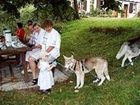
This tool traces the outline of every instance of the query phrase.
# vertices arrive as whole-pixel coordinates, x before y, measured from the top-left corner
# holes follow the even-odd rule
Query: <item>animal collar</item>
[[[81,63],[82,69],[83,72],[85,67],[86,69],[86,66],[84,66],[84,61],[82,60],[83,61],[78,61],[80,62],[76,61],[75,62],[73,68],[74,72],[76,69],[77,62],[79,63]]]
[[[82,67],[82,71],[84,71],[84,63],[85,62],[81,61]]]
[[[76,70],[76,66],[77,60],[74,65],[73,71],[74,70],[75,71]]]

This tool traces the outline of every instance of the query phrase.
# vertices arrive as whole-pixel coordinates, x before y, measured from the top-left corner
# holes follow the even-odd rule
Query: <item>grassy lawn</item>
[[[140,62],[139,58],[134,62],[134,66],[129,66],[124,68],[120,68],[121,60],[116,60],[115,57],[120,47],[123,42],[136,37],[140,35],[140,19],[116,19],[104,18],[106,19],[100,18],[88,18],[74,21],[64,24],[62,32],[62,44],[61,51],[62,55],[63,55],[70,56],[72,53],[76,59],[80,59],[85,58],[91,56],[99,56],[103,57],[108,60],[109,64],[109,70],[111,78],[111,82],[105,81],[102,86],[98,87],[94,84],[92,84],[93,77],[89,74],[86,75],[86,80],[84,87],[77,93],[74,92],[74,87],[75,83],[57,83],[54,87],[51,95],[47,96],[40,93],[34,90],[27,90],[4,92],[0,92],[0,105],[140,105],[140,66]],[[75,77],[73,73],[70,79],[75,82]],[[63,59],[62,56],[58,60],[63,63]],[[118,32],[114,30],[120,30]]]

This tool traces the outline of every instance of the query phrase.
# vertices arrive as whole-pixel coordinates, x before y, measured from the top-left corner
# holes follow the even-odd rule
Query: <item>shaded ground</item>
[[[23,70],[22,67],[13,67],[13,71],[15,76],[15,78],[11,78],[11,77],[8,67],[7,67],[0,69],[2,73],[2,80],[0,88],[1,92],[2,91],[17,90],[24,89],[36,88],[38,86],[36,85],[33,86],[31,82],[32,80],[32,73],[28,73],[30,81],[29,82],[25,82],[24,79],[24,75],[20,72]],[[66,81],[71,74],[70,72],[62,71],[64,72],[60,71],[60,69],[63,69],[59,67],[59,69],[58,71],[58,68],[55,68],[54,73],[54,78],[55,82],[61,82]]]
[[[22,73],[21,75],[22,68],[20,67],[13,67],[13,70],[15,77],[13,81],[10,79],[12,79],[10,74],[9,69],[10,68],[7,67],[0,69],[2,72],[2,83],[0,87],[0,90],[5,91],[13,90],[18,89],[24,89],[36,87],[38,86],[33,86],[32,87],[31,82],[25,83],[24,79],[24,75]],[[32,76],[31,73],[28,73],[30,80],[31,81],[32,80]]]

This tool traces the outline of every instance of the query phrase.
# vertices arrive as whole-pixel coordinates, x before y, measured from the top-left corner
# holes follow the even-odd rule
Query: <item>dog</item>
[[[132,58],[136,57],[140,55],[140,37],[134,39],[127,41],[129,42],[124,42],[121,47],[119,51],[116,56],[116,59],[119,59],[124,56],[123,61],[122,59],[121,67],[124,67],[124,64],[127,59],[128,59],[131,65],[133,65],[134,64],[132,60]]]
[[[83,87],[84,83],[84,78],[86,73],[88,73],[94,69],[95,69],[96,75],[97,75],[97,79],[92,82],[95,83],[99,82],[98,85],[99,86],[103,85],[102,84],[105,80],[106,79],[110,81],[110,77],[108,73],[108,64],[107,60],[104,59],[99,57],[93,57],[81,60],[82,61],[76,61],[78,60],[74,59],[73,55],[70,57],[68,57],[64,56],[65,62],[65,66],[63,66],[67,69],[65,70],[70,70],[74,72],[76,75],[76,84],[75,89],[79,88],[77,89],[79,89]]]

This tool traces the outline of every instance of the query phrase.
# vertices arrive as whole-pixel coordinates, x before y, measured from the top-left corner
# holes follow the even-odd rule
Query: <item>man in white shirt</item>
[[[29,62],[30,69],[32,70],[33,79],[32,84],[33,82],[33,85],[37,84],[37,77],[38,79],[37,74],[37,70],[36,72],[37,65],[36,61],[40,58],[41,45],[42,45],[44,41],[44,37],[46,33],[46,31],[40,27],[41,26],[37,23],[34,23],[33,28],[34,31],[33,32],[31,38],[29,42],[29,44],[32,44],[33,45],[32,50],[33,51],[28,51],[26,54],[26,61]]]
[[[45,29],[47,32],[47,33],[44,37],[44,43],[46,47],[45,50],[46,48],[45,56],[46,54],[45,58],[45,62],[47,62],[47,64],[54,65],[52,64],[60,55],[60,48],[61,40],[60,35],[54,28],[53,30],[53,26],[52,21],[48,20],[47,19],[44,23]],[[52,71],[47,69],[43,71],[40,71],[39,75],[38,84],[40,87],[40,91],[41,89],[44,93],[48,94],[51,90],[51,89],[54,84],[54,79],[52,75]],[[43,65],[42,68],[40,65],[40,69],[42,69]]]

